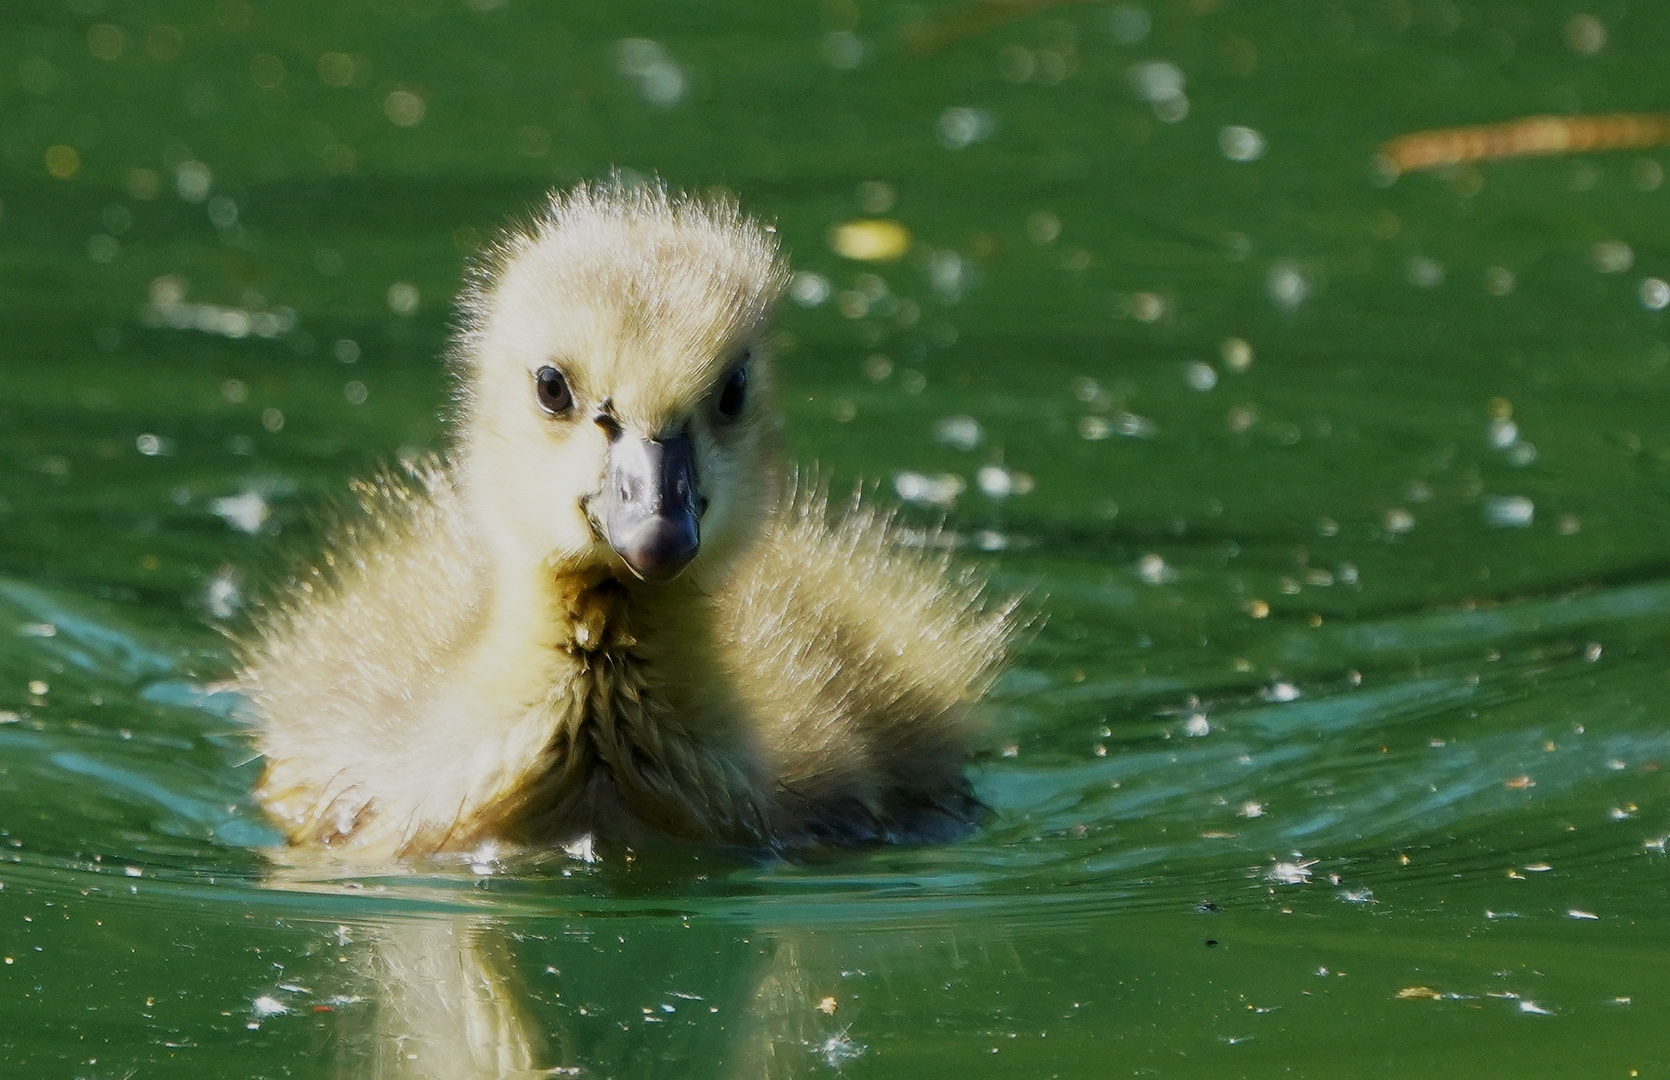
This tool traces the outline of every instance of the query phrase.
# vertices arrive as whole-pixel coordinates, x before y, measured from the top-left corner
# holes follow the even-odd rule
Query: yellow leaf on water
[[[907,228],[899,222],[888,219],[858,219],[833,226],[829,233],[829,245],[838,254],[848,259],[871,262],[889,262],[897,259],[906,253],[911,243],[911,236]]]

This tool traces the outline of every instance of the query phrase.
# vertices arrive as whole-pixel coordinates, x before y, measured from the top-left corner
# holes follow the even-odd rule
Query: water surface
[[[1665,935],[1670,598],[1670,358],[1663,150],[1491,163],[1389,180],[1374,164],[1380,141],[1422,127],[1665,107],[1670,26],[1644,7],[1542,3],[855,4],[552,5],[486,0],[274,7],[42,0],[0,14],[0,929],[0,1074],[11,1076],[797,1076],[1662,1075],[1670,1066]],[[866,483],[925,525],[945,516],[1002,592],[1024,592],[1039,621],[987,708],[974,777],[995,816],[966,842],[791,866],[706,856],[589,867],[553,856],[426,864],[352,880],[268,860],[272,834],[247,794],[258,769],[224,679],[244,604],[315,542],[319,507],[378,463],[440,447],[449,301],[468,255],[543,191],[615,169],[733,193],[776,225],[801,274],[780,323],[792,450],[840,488]],[[910,249],[887,263],[844,259],[829,230],[860,218],[902,225]]]

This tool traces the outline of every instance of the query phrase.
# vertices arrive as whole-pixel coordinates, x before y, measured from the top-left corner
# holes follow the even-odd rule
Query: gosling
[[[788,275],[772,230],[742,216],[733,203],[671,194],[659,186],[604,183],[555,194],[535,220],[500,240],[470,276],[452,357],[456,391],[449,450],[441,457],[364,482],[322,561],[265,604],[245,650],[241,685],[258,712],[256,741],[267,762],[257,796],[291,841],[381,858],[528,846],[686,841],[776,851],[955,838],[984,812],[962,773],[971,704],[990,686],[1011,637],[1013,605],[985,603],[980,584],[855,500],[839,511],[782,465],[768,323]]]

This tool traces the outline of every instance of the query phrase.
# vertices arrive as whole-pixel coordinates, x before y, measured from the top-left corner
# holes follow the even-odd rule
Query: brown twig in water
[[[1400,136],[1382,144],[1378,154],[1394,174],[1505,158],[1646,148],[1670,144],[1670,113],[1628,113],[1581,116],[1534,116],[1495,124],[1428,130]]]
[[[978,0],[974,3],[943,10],[913,28],[908,35],[908,50],[917,55],[931,54],[967,38],[978,36],[1006,23],[1018,20],[1051,8],[1089,2],[1089,0]]]

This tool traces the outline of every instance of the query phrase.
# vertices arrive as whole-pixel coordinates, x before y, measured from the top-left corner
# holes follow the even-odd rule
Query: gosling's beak
[[[688,436],[681,434],[656,440],[647,440],[622,432],[610,443],[603,489],[591,504],[609,543],[639,578],[659,582],[673,579],[691,562],[699,548],[699,513],[694,470],[694,448]]]

